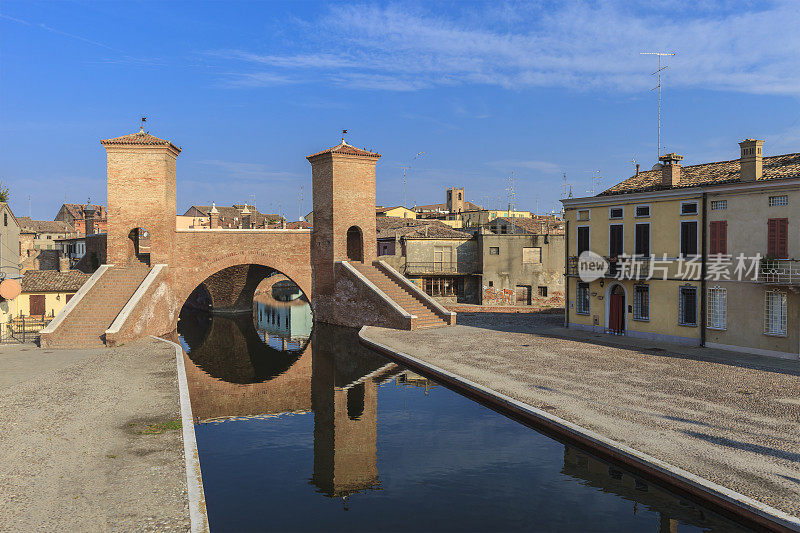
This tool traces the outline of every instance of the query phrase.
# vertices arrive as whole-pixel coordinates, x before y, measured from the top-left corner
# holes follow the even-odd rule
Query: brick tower
[[[314,294],[316,298],[329,296],[333,292],[335,262],[342,261],[371,264],[377,257],[375,197],[375,166],[381,155],[353,147],[343,140],[339,145],[306,157],[312,166],[313,200],[313,227],[311,256],[314,272]]]
[[[181,150],[170,142],[151,135],[143,129],[136,133],[101,141],[107,153],[108,224],[107,237],[107,262],[121,267],[136,259],[149,254],[149,264],[171,263],[177,207],[176,192],[176,160]],[[146,233],[137,230],[143,228]]]

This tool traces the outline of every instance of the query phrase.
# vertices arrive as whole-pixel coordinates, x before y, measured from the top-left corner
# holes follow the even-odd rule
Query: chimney
[[[741,165],[740,178],[742,182],[749,182],[757,180],[761,178],[763,174],[762,164],[763,162],[762,147],[765,140],[750,139],[746,139],[739,143],[741,150],[740,167]]]
[[[679,185],[680,181],[681,167],[680,162],[684,157],[675,153],[670,153],[659,157],[659,160],[662,165],[662,186],[667,187],[673,187]]]
[[[286,222],[285,218],[282,218],[281,221],[281,226],[280,224],[281,229],[286,229]]]
[[[94,221],[95,209],[88,199],[87,204],[84,210],[85,235],[91,235],[95,233],[94,228]]]
[[[636,165],[636,174],[634,175],[638,176],[640,172],[640,165],[638,162]]]
[[[245,202],[244,208],[241,212],[242,220],[242,228],[247,229],[252,229],[251,218],[251,212]]]
[[[59,257],[59,264],[58,266],[59,272],[68,272],[70,269],[70,260],[68,256],[62,255],[60,256]]]
[[[209,213],[209,225],[210,229],[217,229],[219,226],[219,213],[214,203],[212,201],[212,208]]]

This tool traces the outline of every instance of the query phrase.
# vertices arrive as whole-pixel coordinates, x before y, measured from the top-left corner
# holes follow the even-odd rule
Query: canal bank
[[[770,370],[749,368],[734,361],[727,362],[694,360],[683,354],[673,356],[662,348],[631,350],[565,339],[553,339],[553,317],[520,316],[503,318],[459,317],[461,323],[473,324],[412,333],[370,327],[362,329],[361,338],[366,345],[410,367],[435,374],[437,379],[469,395],[472,384],[483,390],[484,400],[507,412],[511,403],[527,404],[518,418],[537,418],[545,428],[548,421],[575,427],[570,430],[596,440],[594,448],[617,448],[665,468],[678,467],[695,483],[718,486],[725,500],[737,499],[733,491],[746,497],[740,503],[754,512],[754,518],[774,514],[782,525],[798,530],[798,503],[800,499],[798,460],[800,379],[797,373],[780,365]]]
[[[30,345],[0,346],[0,366],[3,376],[0,386],[0,404],[4,408],[0,419],[0,525],[11,530],[105,531],[109,530],[164,531],[187,531],[190,527],[175,346],[155,339],[147,339],[124,347],[77,350],[43,350]]]

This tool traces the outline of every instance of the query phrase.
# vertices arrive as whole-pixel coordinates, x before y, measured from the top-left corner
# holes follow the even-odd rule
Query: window
[[[679,288],[679,324],[686,326],[697,326],[697,288],[693,286],[684,286]]]
[[[637,223],[635,226],[635,254],[639,256],[648,257],[650,256],[650,223]]]
[[[713,287],[708,289],[707,315],[708,324],[707,326],[709,329],[726,330],[727,302],[727,289],[719,287]]]
[[[582,221],[589,221],[590,219],[590,210],[588,209],[584,209],[582,210],[578,210],[577,216],[577,220]]]
[[[689,202],[681,202],[680,211],[681,215],[694,215],[698,214],[698,202],[694,201]]]
[[[538,286],[538,293],[539,297],[541,297],[546,298],[548,294],[548,287],[546,286]]]
[[[788,259],[788,218],[775,218],[773,219],[768,219],[768,238],[767,255],[772,258],[779,259]]]
[[[650,217],[650,205],[639,205],[635,207],[635,217],[640,218],[646,218]]]
[[[727,221],[712,221],[710,224],[710,254],[727,254]]]
[[[499,247],[490,247],[489,250],[489,255],[499,255]]]
[[[687,221],[681,222],[680,231],[680,253],[684,256],[695,256],[698,252],[698,237],[697,233],[698,223],[697,221]]]
[[[440,297],[457,296],[460,292],[460,278],[446,277],[439,277],[435,278],[423,278],[424,291],[431,296]]]
[[[500,233],[503,234],[507,234],[508,232],[508,226],[506,225],[502,225],[500,228]]]
[[[541,263],[541,248],[537,247],[527,247],[522,249],[522,260],[523,264],[532,263]]]
[[[765,298],[764,332],[766,335],[783,336],[787,336],[787,294],[779,291],[767,291]]]
[[[714,200],[716,201],[711,201],[711,209],[714,210],[723,210],[727,209],[727,201],[725,200]]]
[[[580,255],[583,251],[588,251],[590,247],[590,226],[580,226],[578,228],[577,251],[577,255],[581,256]]]
[[[649,320],[649,285],[634,285],[634,293],[633,318],[636,320]]]
[[[769,207],[784,206],[788,206],[788,195],[781,195],[779,196],[769,196]]]
[[[609,211],[609,218],[614,219],[619,219],[623,218],[624,212],[624,211],[622,207],[611,207]]]
[[[576,314],[589,315],[590,310],[589,289],[589,283],[578,283],[576,303]]]
[[[395,241],[384,241],[378,243],[378,256],[387,255],[395,255]]]

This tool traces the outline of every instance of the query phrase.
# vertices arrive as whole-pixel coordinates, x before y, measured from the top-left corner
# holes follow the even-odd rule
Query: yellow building
[[[0,302],[0,320],[4,325],[14,318],[25,317],[53,317],[58,314],[91,275],[75,270],[62,272],[55,270],[29,270],[24,273],[21,282],[22,293],[14,299]]]
[[[762,141],[749,139],[740,143],[740,159],[682,167],[679,154],[663,155],[654,170],[641,172],[594,197],[563,200],[567,225],[567,268],[566,323],[571,327],[621,335],[728,349],[763,355],[798,358],[800,353],[800,210],[800,154],[762,157]],[[587,251],[602,257],[604,262],[592,261]]]
[[[393,207],[376,207],[376,216],[384,216],[415,219],[417,218],[417,213],[413,210],[406,208],[403,206],[397,206]]]

